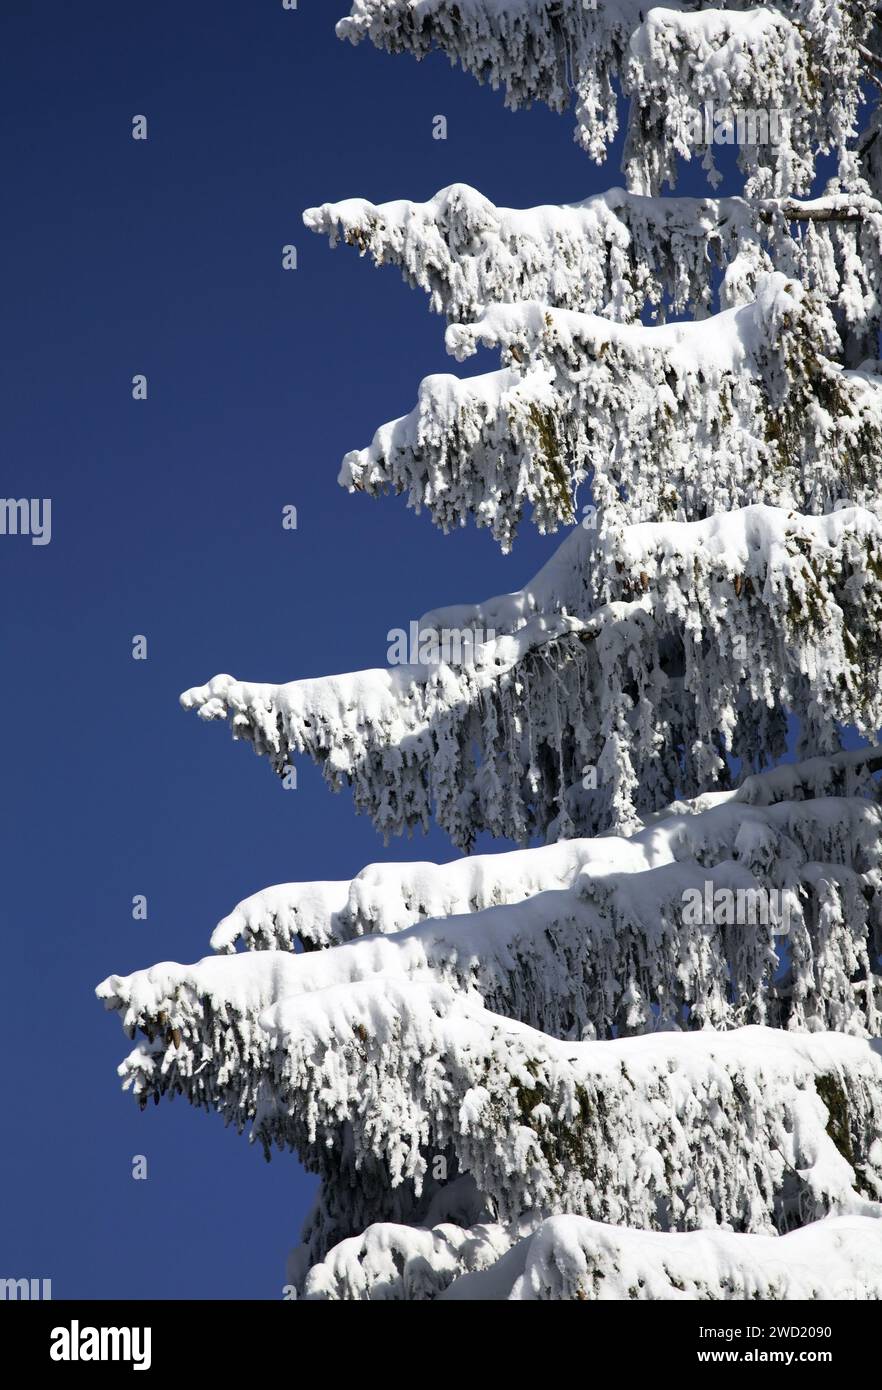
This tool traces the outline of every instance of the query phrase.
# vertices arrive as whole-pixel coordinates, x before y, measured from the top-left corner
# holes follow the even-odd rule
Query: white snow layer
[[[425,919],[399,931],[372,934],[297,958],[293,978],[299,991],[311,992],[376,976],[443,981],[463,990],[476,990],[489,1008],[561,1038],[619,1037],[657,1027],[729,1027],[742,1023],[770,1023],[794,1029],[837,1029],[851,1033],[875,1033],[879,1024],[882,827],[880,810],[866,801],[839,802],[832,798],[810,803],[783,802],[767,810],[728,806],[671,824],[669,838],[647,835],[627,854],[628,841],[613,842],[604,861],[601,841],[570,841],[589,852],[570,888],[548,888],[497,906]],[[736,898],[755,907],[740,917],[724,906]],[[783,944],[789,951],[782,971]]]
[[[882,813],[872,801],[829,797],[758,808],[732,800],[693,815],[671,816],[630,838],[605,837],[443,865],[374,865],[350,884],[284,884],[244,902],[220,925],[211,944],[228,952],[243,931],[249,944],[292,949],[296,930],[312,945],[341,944],[297,957],[296,988],[307,993],[376,976],[436,980],[479,993],[488,1008],[557,1036],[580,1038],[622,1036],[660,1027],[728,1027],[755,1022],[805,1030],[878,1031],[880,926],[882,922]],[[738,896],[754,910],[739,918],[723,906]]]
[[[290,991],[313,992],[374,977],[436,980],[479,993],[488,1008],[557,1036],[580,1038],[622,1036],[660,1027],[733,1026],[754,1021],[799,1029],[873,1033],[878,1027],[882,823],[878,806],[863,799],[827,798],[760,808],[731,800],[697,815],[672,816],[630,839],[602,838],[447,865],[379,866],[353,882],[350,902],[368,912],[369,935],[299,957],[286,977]],[[228,946],[246,921],[266,944],[291,946],[290,923],[296,923],[312,943],[328,944],[334,931],[363,929],[364,922],[347,914],[341,885],[283,885],[247,902],[222,924],[212,943]],[[722,889],[756,895],[753,915],[739,923],[732,912],[693,909]],[[782,943],[787,947],[786,971],[781,969]]]

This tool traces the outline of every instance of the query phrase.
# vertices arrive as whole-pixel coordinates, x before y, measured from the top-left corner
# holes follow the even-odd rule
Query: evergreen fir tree
[[[577,142],[599,163],[617,130],[620,91],[628,99],[623,188],[560,208],[502,209],[460,184],[423,203],[348,201],[307,211],[306,225],[399,270],[447,320],[446,345],[458,361],[487,346],[501,352],[497,372],[424,379],[414,408],[343,459],[341,482],[351,490],[404,492],[445,531],[472,518],[508,550],[525,511],[541,531],[570,530],[551,560],[520,592],[427,613],[419,625],[427,645],[410,665],[271,686],[219,676],[181,698],[205,720],[223,719],[281,774],[298,753],[312,756],[387,838],[436,820],[464,852],[482,830],[525,848],[450,862],[368,866],[352,882],[278,885],[240,903],[212,934],[214,958],[111,977],[97,991],[139,1043],[120,1070],[139,1102],[180,1093],[272,1148],[293,1149],[323,1183],[289,1276],[305,1298],[877,1298],[882,1296],[882,979],[882,814],[877,787],[882,719],[882,364],[877,360],[882,288],[882,148],[877,114],[860,119],[882,79],[881,25],[867,0],[783,0],[774,8],[643,9],[631,0],[356,0],[337,33],[419,57],[434,49],[505,92],[508,104],[574,108]],[[662,196],[712,123],[701,161],[716,188],[715,150],[736,145],[742,197]],[[862,747],[843,750],[843,729],[857,729]]]

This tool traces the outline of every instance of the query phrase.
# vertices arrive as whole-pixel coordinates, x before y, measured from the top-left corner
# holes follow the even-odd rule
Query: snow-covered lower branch
[[[657,1230],[727,1229],[766,1233],[805,1210],[874,1215],[882,1187],[882,1059],[875,1044],[835,1034],[802,1035],[763,1027],[687,1034],[667,1033],[608,1042],[561,1042],[486,1011],[477,999],[443,985],[377,978],[303,994],[290,994],[299,959],[284,952],[245,956],[213,957],[193,967],[169,965],[105,981],[98,993],[132,1033],[138,1027],[148,1034],[120,1069],[142,1106],[153,1096],[180,1094],[251,1132],[263,1145],[295,1148],[307,1168],[323,1176],[330,1204],[311,1218],[305,1264],[321,1259],[333,1245],[380,1219],[417,1224],[438,1186],[436,1157],[443,1159],[445,1179],[468,1174],[501,1223],[515,1223],[524,1211],[544,1216],[565,1212]]]
[[[387,1223],[372,1225],[361,1235],[341,1242],[307,1272],[303,1295],[306,1300],[443,1301],[553,1300],[877,1300],[882,1298],[882,1221],[877,1217],[829,1217],[780,1237],[722,1232],[656,1233],[606,1225],[575,1215],[560,1215],[542,1221],[520,1239],[508,1229],[492,1222],[464,1228],[446,1221],[429,1229]]]

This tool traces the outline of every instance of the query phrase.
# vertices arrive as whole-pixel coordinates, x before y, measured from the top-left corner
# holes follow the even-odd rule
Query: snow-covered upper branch
[[[831,141],[841,148],[852,131],[858,66],[855,54],[848,64],[852,103],[850,109],[835,101],[830,111],[819,111],[817,87],[825,81],[813,67],[808,33],[773,8],[683,10],[654,7],[632,35],[622,71],[622,86],[631,99],[623,165],[628,187],[645,195],[659,192],[663,185],[676,186],[676,161],[699,156],[713,186],[721,181],[714,159],[715,142],[738,146],[738,165],[747,176],[747,196],[806,193],[813,181],[815,146]],[[749,131],[744,115],[740,140],[735,116],[737,112],[765,113],[764,125]],[[708,112],[723,112],[724,125],[712,116],[712,130],[704,129]]]
[[[507,104],[515,108],[538,100],[561,112],[575,99],[577,141],[599,163],[618,129],[615,81],[631,99],[626,165],[634,191],[652,194],[671,171],[674,154],[695,155],[697,142],[684,134],[707,99],[734,111],[783,110],[789,118],[779,141],[744,145],[740,152],[751,191],[796,193],[808,191],[816,147],[842,152],[854,131],[863,62],[857,44],[867,34],[872,12],[867,0],[784,0],[776,7],[685,8],[678,5],[644,10],[638,0],[598,0],[596,6],[573,0],[426,0],[354,0],[350,15],[336,26],[339,36],[357,42],[365,38],[391,52],[411,52],[419,58],[436,48],[484,82],[505,87]],[[843,172],[854,172],[846,159]]]

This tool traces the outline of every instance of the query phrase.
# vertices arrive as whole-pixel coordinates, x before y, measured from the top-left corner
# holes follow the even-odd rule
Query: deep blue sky
[[[305,232],[299,217],[306,206],[350,196],[423,198],[458,179],[509,205],[575,200],[620,181],[616,159],[599,171],[571,143],[571,121],[540,110],[516,114],[438,56],[422,64],[339,43],[332,28],[346,1],[304,0],[296,13],[274,0],[153,0],[152,4],[3,0],[2,42],[5,363],[2,375],[3,495],[53,498],[52,544],[0,537],[2,585],[4,932],[2,1010],[5,1075],[0,1276],[52,1278],[54,1297],[280,1297],[285,1264],[315,1185],[289,1156],[265,1165],[258,1150],[183,1102],[141,1112],[120,1091],[114,1069],[130,1045],[92,993],[105,974],[206,955],[211,927],[241,896],[283,879],[349,877],[371,859],[451,857],[440,834],[383,848],[370,825],[305,766],[296,792],[283,791],[262,759],[178,709],[178,692],[223,670],[248,679],[283,680],[383,664],[387,632],[432,607],[520,587],[556,544],[525,529],[512,557],[501,558],[486,531],[444,537],[398,502],[347,496],[334,481],[344,451],[367,443],[377,425],[411,408],[420,375],[456,368],[443,352],[443,324],[397,276]],[[148,374],[148,402],[131,401],[131,376]],[[281,270],[281,246],[298,244],[299,270]],[[148,142],[131,141],[131,117],[148,116]],[[131,897],[148,894],[148,921],[132,921]],[[148,661],[130,659],[134,633],[148,636]],[[281,508],[298,506],[299,531],[282,531]],[[146,1154],[149,1180],[132,1181],[131,1159]],[[432,117],[448,116],[448,141],[432,140]]]

